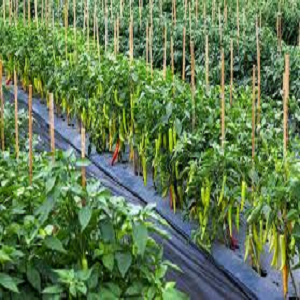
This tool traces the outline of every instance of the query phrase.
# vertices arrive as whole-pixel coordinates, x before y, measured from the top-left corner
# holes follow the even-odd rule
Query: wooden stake
[[[198,0],[195,0],[195,14],[196,22],[198,22]]]
[[[214,24],[215,20],[215,9],[216,5],[215,0],[213,0],[212,7],[212,24]]]
[[[15,0],[15,14],[14,12],[15,25],[19,24],[18,23],[18,0]]]
[[[230,63],[230,104],[232,107],[232,102],[233,86],[233,41],[231,37],[230,44],[230,55],[231,53],[230,58],[231,56]]]
[[[11,27],[12,19],[12,0],[9,0],[9,24]]]
[[[139,14],[140,28],[142,27],[142,0],[139,0]]]
[[[239,0],[237,0],[236,12],[237,18],[236,20],[237,24],[237,44],[239,45],[240,32],[240,28],[239,15]]]
[[[35,22],[37,29],[38,27],[38,9],[37,0],[34,0],[35,10]]]
[[[64,15],[65,17],[65,47],[66,59],[68,59],[68,0],[66,0],[64,9],[65,11]]]
[[[146,26],[146,65],[148,68],[149,59],[148,54],[149,56],[149,26],[147,21]]]
[[[133,17],[132,15],[130,20],[129,35],[129,48],[130,60],[132,63],[133,59],[133,50],[134,52],[133,46],[134,48],[133,41]]]
[[[191,82],[192,100],[192,107],[193,111],[192,120],[192,126],[193,130],[195,129],[196,121],[196,113],[195,96],[195,64],[194,47],[194,43],[192,40],[190,43],[191,61]]]
[[[222,46],[222,39],[223,41],[222,34],[222,30],[221,15],[221,10],[220,5],[218,9],[219,23],[219,32],[220,46]]]
[[[108,42],[108,16],[107,18],[108,13],[107,6],[107,0],[105,0],[105,18],[104,16],[105,20],[105,52],[107,52]]]
[[[0,92],[1,110],[1,148],[3,152],[5,149],[5,143],[4,126],[4,103],[3,90],[2,86],[3,76],[3,64],[1,59],[0,62]]]
[[[283,103],[284,107],[284,132],[284,156],[286,156],[288,143],[288,110],[289,92],[289,88],[290,68],[290,61],[289,54],[285,54],[285,63],[284,82],[284,99]]]
[[[222,47],[221,52],[221,142],[222,148],[224,148],[225,140],[225,65],[224,50]]]
[[[96,26],[97,42],[97,48],[98,58],[100,62],[100,48],[99,33],[98,18],[97,16],[96,19]]]
[[[4,25],[6,21],[6,0],[3,0],[3,15]]]
[[[175,28],[177,21],[177,13],[176,4],[176,0],[173,0],[172,5],[172,9],[173,15],[172,13],[173,17],[173,24]]]
[[[28,5],[28,24],[30,27],[31,23],[31,2],[32,1],[28,0],[27,7]]]
[[[17,74],[15,68],[14,71],[14,91],[15,109],[15,147],[17,160],[19,157],[19,140],[18,123],[18,91],[17,78]]]
[[[149,37],[149,42],[150,58],[150,64],[151,74],[151,78],[153,78],[153,28],[154,27],[150,26]]]
[[[23,0],[23,23],[25,27],[26,24],[26,0]]]
[[[54,122],[54,106],[53,93],[50,93],[49,96],[49,120],[50,138],[51,150],[53,161],[55,158],[55,136],[54,127],[55,129]]]
[[[81,158],[84,159],[85,159],[86,139],[86,133],[85,128],[83,124],[83,122],[81,122]],[[85,188],[86,186],[86,168],[83,166],[81,170],[82,176],[82,187]]]
[[[186,62],[185,54],[186,34],[186,29],[184,25],[183,30],[183,53],[182,68],[182,80],[185,81],[185,76]]]
[[[87,23],[87,46],[88,52],[90,51],[90,47],[89,36],[89,30],[90,32],[89,27],[89,8],[88,4],[89,2],[90,1],[86,0],[86,7],[87,13],[86,11]]]
[[[167,57],[166,59],[167,55],[167,29],[165,25],[164,30],[164,41],[163,58],[163,76],[165,80],[166,78],[166,71]]]
[[[261,68],[260,49],[259,30],[258,25],[258,21],[256,18],[256,34],[257,52],[257,74],[258,72],[257,79],[257,122],[258,128],[260,127],[261,113]]]
[[[29,182],[31,186],[32,184],[33,164],[33,141],[32,118],[32,85],[29,85],[29,91],[28,104],[29,122],[29,162]]]
[[[73,24],[74,36],[74,40],[75,44],[76,45],[77,45],[77,25],[76,12],[76,0],[73,0]],[[77,46],[76,47],[75,45],[75,47],[76,54],[77,56]]]
[[[205,69],[206,69],[205,73],[206,89],[207,94],[209,91],[209,42],[208,35],[206,35],[205,40]]]
[[[256,114],[255,110],[256,104],[256,68],[257,67],[253,66],[252,86],[252,160],[254,163],[255,153],[255,141],[256,121]]]
[[[170,44],[171,52],[171,66],[173,78],[174,81],[175,66],[174,65],[174,48],[173,37],[173,33],[171,32]]]
[[[289,56],[288,53],[285,56],[285,71],[283,77],[284,96],[283,103],[283,136],[284,150],[283,148],[284,162],[285,162],[288,149],[288,111],[289,89],[290,66]],[[288,291],[288,287],[289,261],[290,259],[288,251],[286,253],[286,258],[287,256],[286,262],[282,270],[282,277],[283,287],[284,299],[288,298],[287,297]],[[285,242],[287,243],[288,230],[288,226],[293,226],[290,224],[284,224],[284,234]],[[287,216],[287,204],[285,201],[283,209],[283,219],[286,220]]]

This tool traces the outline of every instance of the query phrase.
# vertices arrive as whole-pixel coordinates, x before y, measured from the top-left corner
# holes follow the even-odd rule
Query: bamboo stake
[[[256,103],[256,68],[257,67],[253,66],[252,86],[252,160],[254,163],[255,153],[255,143],[256,119],[256,111],[255,113]]]
[[[216,5],[215,0],[213,0],[212,7],[212,24],[214,24],[215,20],[215,7]]]
[[[300,21],[299,23],[299,27],[298,40],[298,47],[300,47]]]
[[[96,3],[95,1],[94,7],[93,22],[93,37],[94,45],[96,45],[96,18],[97,8]],[[114,33],[115,35],[115,30]]]
[[[53,93],[50,93],[49,96],[49,123],[50,135],[50,139],[51,151],[53,160],[55,160],[55,143],[54,120],[54,106]]]
[[[18,25],[18,0],[15,0],[15,9],[14,13],[15,11],[14,15],[15,21],[15,25]]]
[[[139,0],[139,14],[140,28],[142,27],[142,0]]]
[[[198,0],[195,0],[195,14],[196,22],[198,22]]]
[[[117,53],[119,53],[119,43],[120,33],[119,35],[120,23],[119,17],[117,14]]]
[[[176,4],[176,0],[173,0],[173,22],[174,26],[176,26],[177,20],[177,13]]]
[[[9,24],[11,27],[12,19],[12,0],[9,0]]]
[[[192,40],[192,27],[191,12],[191,4],[189,1],[189,30],[190,40]]]
[[[83,122],[81,122],[81,158],[84,159],[85,159],[86,139],[86,133],[85,128],[83,124]],[[85,188],[86,186],[86,169],[84,166],[81,168],[82,178],[82,187]]]
[[[14,71],[14,91],[15,109],[15,147],[17,160],[19,157],[19,139],[18,122],[18,93],[17,78],[17,74],[15,68]]]
[[[89,2],[90,1],[86,0],[86,7],[87,13],[86,11],[87,25],[87,48],[89,53],[90,49],[90,45],[89,36],[89,30],[90,32],[89,27],[89,4],[88,6]]]
[[[35,0],[34,4],[35,6],[35,22],[37,29],[38,27],[38,11],[37,0]]]
[[[74,40],[76,46],[77,44],[77,26],[76,11],[76,0],[73,0],[73,24],[74,36]],[[77,55],[77,45],[75,50]]]
[[[167,28],[165,24],[164,29],[164,41],[163,58],[163,76],[165,80],[166,78],[166,71],[167,57],[166,59],[167,55]]]
[[[28,0],[27,4],[28,8],[28,24],[30,27],[31,21],[31,2],[32,1]]]
[[[231,56],[230,61],[230,104],[232,107],[232,102],[233,86],[233,41],[231,37],[230,42],[230,58]]]
[[[6,0],[3,0],[3,15],[4,25],[6,21]]]
[[[222,47],[221,52],[221,142],[222,148],[224,148],[225,142],[225,65],[224,50]]]
[[[134,52],[133,45],[133,16],[131,16],[129,31],[130,35],[129,36],[130,41],[129,39],[130,58],[131,63],[133,60],[133,50]]]
[[[192,121],[192,126],[193,130],[195,129],[196,121],[196,113],[195,96],[195,64],[194,47],[194,43],[192,40],[190,43],[191,61],[191,82],[192,100],[192,106],[193,110]]]
[[[240,27],[239,16],[239,0],[237,0],[236,9],[236,13],[237,17],[236,22],[237,20],[237,42],[239,46],[240,31]]]
[[[25,27],[26,24],[26,0],[23,0],[23,23]]]
[[[174,80],[175,67],[174,64],[174,48],[173,37],[173,33],[171,33],[170,43],[171,53],[171,65],[173,80]]]
[[[32,85],[29,85],[29,91],[28,104],[29,122],[29,162],[29,180],[31,186],[32,184],[33,164],[33,141],[32,118]]]
[[[117,53],[117,29],[116,20],[113,21],[114,25],[114,54],[116,57]]]
[[[153,78],[153,28],[151,24],[150,23],[149,38],[149,43],[150,63],[151,74],[151,78]]]
[[[285,162],[286,158],[288,147],[288,111],[289,89],[290,66],[290,64],[289,56],[287,53],[285,56],[285,71],[283,77],[284,94],[283,105],[283,126],[284,152],[284,160]],[[288,298],[287,297],[288,291],[288,280],[289,268],[288,263],[289,265],[289,260],[288,249],[286,253],[287,260],[282,270],[283,286],[284,299]],[[285,242],[287,245],[288,232],[288,228],[289,224],[285,224],[284,229],[284,234]],[[285,203],[284,202],[283,215],[284,220],[286,220],[287,210],[287,204]]]
[[[285,55],[285,59],[284,86],[284,130],[284,155],[286,156],[288,141],[288,110],[289,90],[290,63],[289,54],[287,54]]]
[[[205,26],[206,24],[206,1],[203,1],[203,15]]]
[[[149,56],[149,25],[147,21],[146,26],[146,65],[148,68],[149,59],[148,54]]]
[[[2,86],[3,76],[3,64],[1,59],[0,62],[0,92],[1,110],[1,148],[3,152],[5,149],[5,143],[4,126],[4,103],[3,90]]]
[[[206,89],[207,94],[209,91],[209,40],[208,35],[206,35],[205,42],[205,69],[206,69],[205,73]]]
[[[111,20],[113,20],[113,11],[112,6],[113,8],[112,4],[112,0],[110,2],[110,8],[111,16]]]
[[[65,47],[66,59],[68,59],[68,0],[66,0],[64,9],[65,11],[64,15],[65,17]]]
[[[100,48],[99,33],[98,18],[97,16],[96,21],[96,25],[97,41],[97,48],[98,58],[100,62]]]
[[[258,72],[257,79],[257,122],[258,128],[260,127],[261,113],[261,67],[260,50],[260,46],[259,33],[258,22],[256,18],[256,33],[257,51],[257,74]]]
[[[108,21],[107,14],[108,16],[107,4],[107,0],[105,0],[105,18],[104,16],[105,20],[105,52],[107,52],[108,42]]]
[[[221,16],[221,9],[219,5],[218,9],[219,25],[219,33],[220,47],[222,44],[222,39],[223,41],[222,35],[222,31]]]
[[[185,73],[186,63],[185,59],[186,61],[185,54],[185,49],[186,45],[185,47],[186,41],[186,29],[184,25],[183,30],[183,53],[182,68],[182,79],[184,82],[185,78]]]

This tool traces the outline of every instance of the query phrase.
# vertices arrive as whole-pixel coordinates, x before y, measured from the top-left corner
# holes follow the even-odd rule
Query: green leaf
[[[46,294],[59,294],[63,292],[63,288],[61,286],[57,285],[53,285],[53,286],[48,287],[43,290],[43,293]]]
[[[80,224],[81,226],[81,232],[83,232],[85,228],[86,228],[90,221],[92,215],[92,211],[90,207],[86,206],[80,210],[78,215]]]
[[[112,254],[107,254],[103,256],[103,263],[106,268],[111,271],[113,270],[114,266],[114,255]]]
[[[134,242],[137,247],[138,251],[138,255],[139,254],[143,256],[144,253],[146,248],[148,237],[148,231],[147,227],[143,224],[142,223],[138,223],[133,225],[133,238]]]
[[[291,221],[292,221],[298,218],[298,211],[295,209],[291,209],[288,213],[286,217],[286,218],[288,222]]]
[[[17,283],[15,279],[4,273],[0,273],[0,285],[9,290],[15,293],[19,293],[18,286],[17,288]]]
[[[168,287],[170,288],[166,288],[163,293],[163,300],[185,300],[189,298],[186,295],[181,292],[177,290],[173,287]]]
[[[41,280],[39,272],[31,265],[28,265],[27,270],[27,274],[26,272],[27,278],[30,283],[36,290],[40,292],[41,290]]]
[[[112,223],[108,221],[105,221],[100,223],[100,227],[102,235],[104,242],[109,242],[114,243],[115,239],[115,232]]]
[[[117,253],[116,255],[116,259],[118,267],[119,270],[123,278],[124,278],[127,272],[131,265],[132,261],[132,256],[130,252],[125,252],[127,253]]]
[[[49,249],[63,253],[67,253],[62,244],[60,240],[53,236],[47,236],[44,241],[45,244],[48,249],[49,247]]]
[[[54,188],[56,180],[56,177],[51,177],[47,179],[46,184],[46,194],[47,194],[52,191],[53,187]]]

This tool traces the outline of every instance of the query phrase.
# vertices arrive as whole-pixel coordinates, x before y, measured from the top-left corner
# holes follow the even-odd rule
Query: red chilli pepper
[[[112,167],[113,166],[119,154],[120,141],[118,140],[116,145],[116,149],[115,149],[111,163]]]
[[[10,78],[6,80],[6,84],[7,86],[10,85],[11,79],[12,78]]]

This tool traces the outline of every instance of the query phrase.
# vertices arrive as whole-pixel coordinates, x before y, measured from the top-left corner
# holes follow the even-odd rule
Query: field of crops
[[[300,140],[300,1],[294,0],[63,0],[0,0],[0,230],[0,299],[181,299],[196,299],[192,291],[169,279],[169,271],[179,273],[187,266],[164,256],[164,239],[172,238],[167,230],[171,214],[193,228],[187,239],[212,261],[214,244],[224,244],[234,260],[236,250],[242,252],[240,263],[249,267],[245,270],[274,289],[278,288],[267,276],[280,277],[278,299],[300,299],[299,253],[300,249]],[[147,199],[149,190],[155,192],[161,200],[168,203],[163,213],[152,205],[140,206],[132,204],[126,197],[116,196],[96,178],[87,174],[86,170],[94,153],[109,160],[110,170],[122,165],[131,170],[133,180],[143,184],[140,189]],[[41,148],[39,135],[33,132],[33,106],[37,98],[49,111],[49,152]],[[72,151],[59,150],[54,136],[70,126],[80,132],[81,156]],[[20,89],[28,95],[28,107],[20,109],[18,96]],[[64,127],[55,128],[55,117],[65,119]],[[269,299],[262,296],[248,294],[246,299]],[[248,286],[248,282],[240,282],[241,286]],[[204,283],[199,276],[199,287]],[[230,274],[234,283],[236,274]],[[114,179],[123,180],[121,174]],[[232,294],[231,300],[240,298]]]

